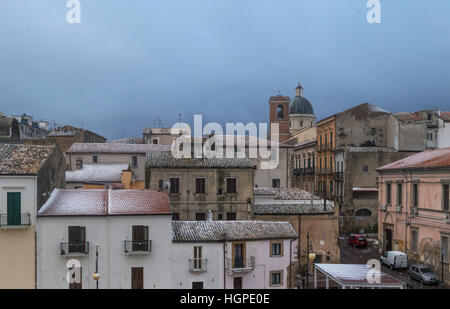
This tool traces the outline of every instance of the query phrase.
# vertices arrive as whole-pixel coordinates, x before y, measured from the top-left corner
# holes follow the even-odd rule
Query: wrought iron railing
[[[152,244],[151,240],[125,240],[124,243],[124,249],[125,253],[132,253],[147,252],[151,252],[152,248]]]
[[[192,258],[194,259],[189,259],[189,268],[190,272],[206,272],[207,270],[207,259],[205,258]]]
[[[60,245],[61,253],[61,255],[81,254],[88,254],[89,252],[89,242],[70,242],[64,243],[63,241]]]
[[[237,257],[233,257],[233,259],[227,258],[226,261],[226,268],[228,271],[235,272],[246,272],[251,271],[255,269],[255,257],[252,256],[245,259],[241,256],[235,256]]]
[[[22,213],[17,215],[5,214],[0,214],[0,226],[4,227],[11,226],[27,226],[31,225],[31,217],[29,213]]]

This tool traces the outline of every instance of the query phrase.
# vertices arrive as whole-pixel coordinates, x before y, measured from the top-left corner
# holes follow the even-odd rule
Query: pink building
[[[422,152],[384,166],[378,169],[379,174],[378,183],[378,193],[379,207],[378,224],[380,251],[399,250],[408,254],[409,264],[419,262],[427,264],[432,267],[440,276],[443,268],[446,282],[450,282],[449,250],[450,236],[450,154],[450,147],[438,150]]]

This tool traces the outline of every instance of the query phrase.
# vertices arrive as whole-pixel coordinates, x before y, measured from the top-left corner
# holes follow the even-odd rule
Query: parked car
[[[439,280],[437,276],[431,269],[431,268],[425,265],[421,264],[417,264],[411,266],[408,271],[410,278],[418,281],[423,283],[424,284],[434,285],[439,283]]]
[[[368,246],[368,242],[366,238],[365,238],[361,235],[353,235],[349,237],[349,244],[354,247],[358,247],[359,248],[364,247],[364,248]]]
[[[404,253],[400,251],[388,251],[382,255],[380,259],[381,260],[381,264],[388,266],[392,269],[406,269],[407,267],[407,255]]]

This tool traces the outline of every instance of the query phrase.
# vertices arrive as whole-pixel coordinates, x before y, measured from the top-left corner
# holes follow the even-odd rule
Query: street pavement
[[[341,263],[346,264],[365,264],[371,259],[375,259],[380,260],[380,256],[378,252],[378,247],[375,245],[371,245],[367,248],[355,248],[349,245],[347,236],[340,236],[339,239],[341,259]],[[382,264],[381,269],[382,271],[408,284],[410,288],[419,289],[439,289],[443,288],[440,285],[436,286],[428,286],[418,282],[410,279],[407,273],[407,270],[392,270],[388,267]],[[447,290],[450,286],[446,286]]]

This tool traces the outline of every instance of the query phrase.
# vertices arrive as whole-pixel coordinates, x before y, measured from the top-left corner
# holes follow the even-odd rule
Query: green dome
[[[307,114],[314,115],[313,107],[312,106],[310,102],[305,98],[301,96],[295,96],[290,102],[289,106],[290,114]]]

